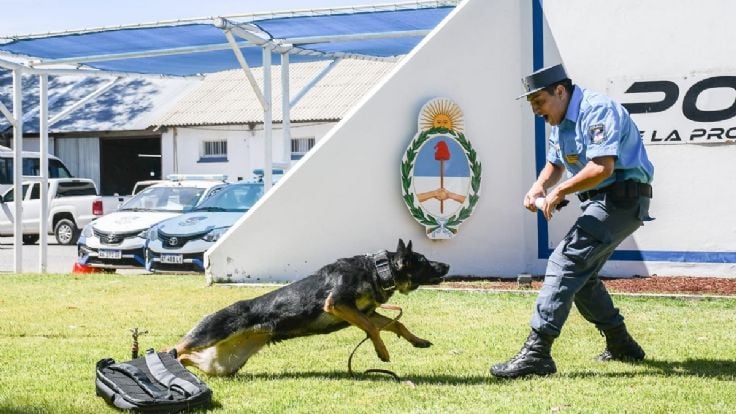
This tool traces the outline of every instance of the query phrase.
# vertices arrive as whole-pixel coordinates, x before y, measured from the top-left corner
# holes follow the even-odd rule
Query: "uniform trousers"
[[[573,303],[584,318],[595,325],[601,331],[621,325],[624,319],[614,304],[598,274],[616,247],[646,221],[651,220],[648,214],[650,199],[644,196],[624,199],[616,199],[606,192],[597,195],[581,204],[582,213],[570,230],[553,252],[548,260],[544,282],[538,295],[530,325],[535,331],[553,337],[559,336],[563,326],[568,317]]]

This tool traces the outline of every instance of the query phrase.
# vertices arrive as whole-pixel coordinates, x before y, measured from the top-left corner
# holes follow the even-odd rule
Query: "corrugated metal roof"
[[[200,79],[147,79],[125,78],[119,80],[113,87],[50,126],[49,133],[144,130],[150,125],[158,114],[165,110],[181,95],[189,91],[191,86],[200,83]],[[108,82],[107,79],[96,77],[66,76],[49,76],[49,113],[51,117],[66,109]],[[24,133],[38,133],[39,125],[39,99],[38,76],[23,76],[23,91]],[[0,100],[12,111],[12,71],[0,71]],[[0,115],[0,133],[12,129],[10,122]]]
[[[208,75],[194,91],[180,99],[168,113],[156,119],[155,125],[168,126],[220,125],[232,124],[264,123],[263,110],[245,75],[242,70],[232,70]],[[346,59],[339,62],[292,108],[291,120],[295,122],[337,120],[397,64],[393,62],[378,62]],[[290,95],[294,97],[329,65],[328,61],[290,64]],[[282,119],[281,97],[280,66],[272,66],[272,84],[273,120],[279,123]],[[262,87],[263,71],[259,69],[253,71],[258,84]]]

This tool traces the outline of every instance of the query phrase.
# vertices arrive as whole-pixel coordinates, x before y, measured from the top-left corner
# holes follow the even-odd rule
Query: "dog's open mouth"
[[[436,270],[439,270],[439,275],[431,279],[429,283],[434,285],[439,284],[446,278],[450,268],[448,264],[440,263],[440,268]]]
[[[435,285],[439,284],[443,282],[447,276],[447,271],[445,271],[442,275],[436,276],[433,277],[428,280],[427,284],[431,285]]]

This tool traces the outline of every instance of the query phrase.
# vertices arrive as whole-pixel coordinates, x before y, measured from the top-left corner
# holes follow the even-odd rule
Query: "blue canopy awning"
[[[69,64],[107,71],[182,76],[209,73],[236,68],[239,64],[223,32],[233,26],[252,34],[256,40],[237,38],[239,47],[250,66],[256,67],[262,64],[262,47],[269,47],[282,52],[288,48],[293,62],[341,57],[390,58],[406,54],[453,9],[458,0],[444,1],[419,2],[390,6],[373,6],[369,9],[362,8],[329,10],[311,15],[292,15],[241,20],[236,17],[218,20],[228,22],[228,28],[217,26],[216,19],[103,29],[38,36],[20,36],[0,45],[0,50],[25,59],[29,67],[44,68],[57,64]],[[278,52],[273,63],[279,63]]]

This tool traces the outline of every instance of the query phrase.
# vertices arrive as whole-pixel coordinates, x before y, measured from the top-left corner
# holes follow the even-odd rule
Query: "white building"
[[[156,129],[162,128],[162,176],[172,173],[225,173],[232,180],[249,179],[254,168],[264,168],[264,113],[256,96],[241,70],[232,70],[209,75],[189,94],[179,99],[172,109],[156,120]],[[394,67],[396,63],[359,60],[341,60],[334,64],[325,61],[290,64],[290,83],[292,102],[289,144],[285,145],[282,120],[281,87],[278,66],[273,69],[273,98],[274,106],[273,153],[275,162],[288,165],[298,160],[310,149],[374,86]],[[256,79],[261,85],[263,72],[260,68],[254,71]]]

